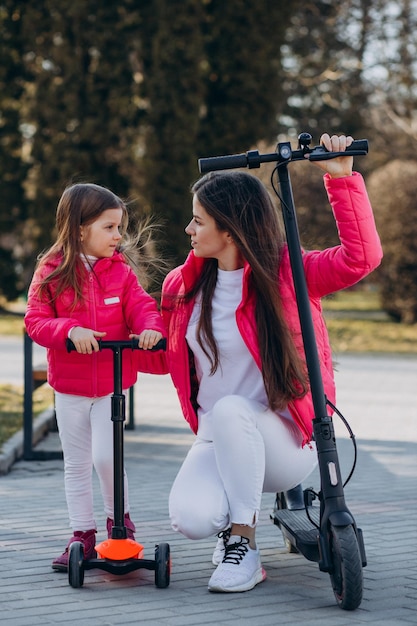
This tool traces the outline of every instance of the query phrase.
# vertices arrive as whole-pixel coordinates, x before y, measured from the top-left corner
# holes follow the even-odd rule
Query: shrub
[[[381,290],[381,303],[384,310],[397,321],[410,324],[417,322],[417,201],[416,197],[417,161],[409,161],[395,160],[373,172],[367,179],[367,187],[374,210],[376,221],[384,251],[384,257],[377,274]]]

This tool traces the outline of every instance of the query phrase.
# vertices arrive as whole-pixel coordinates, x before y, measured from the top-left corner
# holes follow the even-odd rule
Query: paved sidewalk
[[[143,376],[136,387],[136,430],[126,432],[126,458],[133,518],[138,526],[137,538],[145,547],[145,557],[153,559],[155,542],[167,542],[171,545],[172,563],[171,585],[166,589],[155,588],[153,571],[143,570],[119,577],[97,570],[86,571],[82,589],[71,589],[66,575],[53,572],[50,566],[51,559],[62,550],[69,536],[63,481],[63,461],[20,461],[14,464],[9,474],[0,477],[0,620],[7,626],[66,625],[117,626],[131,624],[182,626],[206,624],[252,626],[268,624],[277,625],[341,626],[355,624],[417,624],[417,422],[416,401],[417,359],[380,359],[343,356],[338,369],[339,407],[352,426],[358,441],[359,455],[356,472],[346,489],[347,502],[364,534],[368,563],[364,571],[364,596],[360,609],[347,613],[336,606],[328,574],[320,572],[316,563],[286,552],[280,532],[269,519],[275,496],[265,493],[258,533],[258,541],[268,578],[251,592],[240,594],[209,594],[206,584],[212,572],[211,556],[215,540],[192,542],[173,532],[169,525],[167,507],[169,489],[193,438],[182,417],[169,377]],[[353,445],[338,426],[338,446],[343,474],[349,473]],[[104,538],[105,523],[96,482],[96,504],[99,540]],[[57,435],[52,432],[38,447],[59,447]],[[317,474],[307,482],[318,488]]]

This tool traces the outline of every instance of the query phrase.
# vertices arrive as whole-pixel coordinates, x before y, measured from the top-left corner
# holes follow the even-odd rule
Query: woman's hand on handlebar
[[[314,161],[312,163],[327,173],[329,173],[332,178],[338,178],[352,175],[353,161],[353,156],[344,156],[322,161]],[[330,152],[341,152],[345,151],[347,146],[351,144],[353,140],[352,136],[339,135],[341,136],[334,135],[330,136],[326,133],[321,136],[320,143],[322,145]]]
[[[143,331],[139,335],[133,334],[129,335],[129,339],[137,339],[139,347],[144,350],[151,349],[161,340],[163,336],[160,332],[148,329]]]

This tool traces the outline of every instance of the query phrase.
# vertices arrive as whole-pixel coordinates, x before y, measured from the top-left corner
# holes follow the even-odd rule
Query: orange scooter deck
[[[130,559],[142,559],[144,556],[144,546],[131,539],[108,539],[95,546],[95,548],[99,557],[115,561],[124,561]]]

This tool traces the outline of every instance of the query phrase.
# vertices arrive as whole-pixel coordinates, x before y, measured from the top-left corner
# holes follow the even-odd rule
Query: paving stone
[[[339,395],[353,424],[358,447],[357,469],[345,490],[347,504],[364,534],[368,564],[364,571],[363,602],[353,614],[337,607],[328,574],[319,571],[318,565],[286,550],[280,530],[270,520],[275,494],[264,494],[257,536],[268,579],[250,592],[243,594],[209,594],[207,582],[213,570],[211,557],[216,538],[194,542],[174,533],[169,524],[167,503],[170,486],[194,437],[183,419],[169,377],[143,376],[135,389],[135,430],[125,432],[125,460],[128,474],[132,516],[138,528],[137,539],[144,545],[146,558],[153,558],[155,542],[168,542],[171,548],[172,574],[168,589],[156,589],[153,571],[142,570],[123,576],[115,576],[99,570],[86,571],[83,588],[74,590],[68,583],[68,575],[53,572],[50,566],[52,558],[61,552],[70,536],[63,485],[63,461],[15,461],[7,475],[0,476],[0,620],[8,626],[62,625],[114,626],[155,623],[162,626],[190,626],[207,624],[253,626],[266,624],[324,626],[415,624],[417,599],[417,417],[416,404],[410,401],[417,374],[417,359],[374,359],[370,357],[344,356],[339,359],[337,378]],[[343,475],[349,474],[353,456],[352,442],[347,435],[338,435],[338,447]],[[105,517],[102,511],[97,478],[94,487],[99,539],[105,539]],[[59,437],[51,432],[36,449],[59,449]],[[318,490],[318,474],[316,470],[307,482]]]

